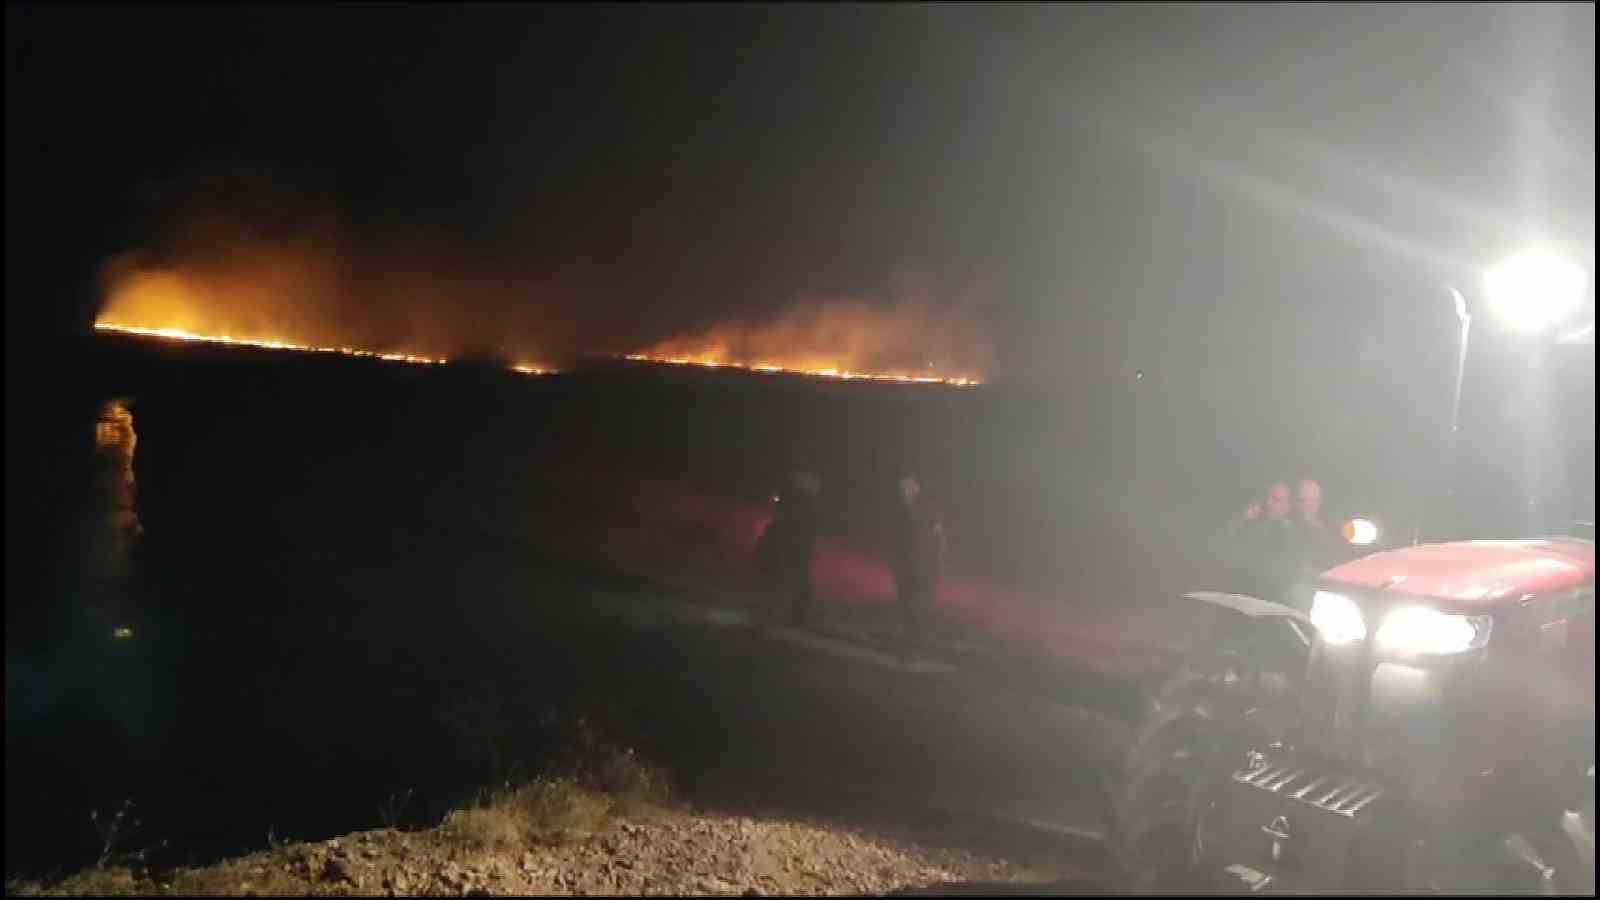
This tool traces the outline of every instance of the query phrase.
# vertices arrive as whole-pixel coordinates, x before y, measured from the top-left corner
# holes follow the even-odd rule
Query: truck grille
[[[1261,765],[1248,766],[1232,775],[1235,782],[1304,803],[1319,809],[1352,818],[1384,794],[1383,786],[1346,775],[1268,762]]]

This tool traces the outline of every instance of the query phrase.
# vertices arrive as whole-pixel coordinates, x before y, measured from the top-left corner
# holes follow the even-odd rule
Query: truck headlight
[[[1325,643],[1332,645],[1340,645],[1362,640],[1366,637],[1366,628],[1360,609],[1345,595],[1327,591],[1315,591],[1310,617],[1313,625],[1318,629]]]
[[[1445,655],[1465,652],[1486,645],[1490,635],[1492,619],[1487,616],[1467,616],[1443,613],[1426,607],[1414,606],[1396,609],[1385,618],[1375,638],[1383,650],[1400,653]]]
[[[1351,545],[1360,546],[1367,546],[1376,543],[1380,535],[1380,530],[1377,524],[1371,520],[1362,518],[1354,518],[1345,522],[1341,529],[1344,540]]]

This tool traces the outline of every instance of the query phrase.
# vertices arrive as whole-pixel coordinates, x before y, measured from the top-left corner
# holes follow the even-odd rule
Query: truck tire
[[[1104,780],[1106,815],[1112,854],[1136,891],[1191,890],[1200,851],[1198,828],[1203,805],[1214,788],[1230,775],[1246,750],[1265,747],[1277,740],[1281,726],[1273,720],[1270,708],[1260,706],[1247,691],[1247,674],[1242,655],[1226,651],[1204,670],[1192,667],[1176,672],[1148,696],[1128,747]]]
[[[1135,892],[1181,889],[1191,863],[1195,815],[1202,790],[1221,747],[1224,729],[1217,717],[1219,687],[1214,676],[1190,670],[1169,678],[1146,702],[1146,709],[1124,754],[1105,776],[1108,831],[1113,856]]]

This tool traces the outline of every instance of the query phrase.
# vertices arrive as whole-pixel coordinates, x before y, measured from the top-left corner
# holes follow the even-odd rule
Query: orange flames
[[[449,290],[471,291],[478,285],[443,265],[444,274],[416,270],[385,260],[373,263],[338,254],[337,243],[312,229],[286,237],[266,238],[224,215],[220,225],[202,217],[180,233],[175,249],[130,251],[108,259],[101,272],[105,297],[94,327],[99,332],[183,342],[302,353],[330,354],[417,365],[444,365],[456,354],[487,355],[503,348],[508,370],[525,375],[544,375],[550,371],[530,360],[528,335],[489,315],[466,325],[438,295]],[[378,315],[369,299],[380,290],[397,298]],[[480,325],[498,341],[469,332]]]
[[[349,347],[316,346],[279,340],[235,337],[230,335],[205,335],[174,328],[149,328],[97,322],[94,327],[99,331],[191,342],[207,343],[263,349],[321,353],[333,353],[350,356],[374,358],[394,362],[434,365],[445,364],[447,359],[392,352],[382,352]]]
[[[394,352],[383,352],[343,346],[317,346],[279,340],[244,338],[227,335],[205,335],[174,328],[148,328],[100,322],[94,325],[96,331],[172,340],[295,352],[336,354],[355,357],[373,358],[384,361],[426,365],[444,365],[449,359]],[[508,367],[510,371],[525,375],[539,375],[554,374],[555,370],[524,363],[519,363]]]
[[[971,348],[970,331],[959,319],[934,317],[915,303],[884,309],[847,301],[800,305],[774,320],[760,323],[729,322],[697,335],[674,338],[623,358],[634,361],[857,381],[956,386],[977,386],[970,349],[961,368],[951,365],[962,360],[961,348]],[[291,352],[332,354],[419,365],[443,365],[450,360],[443,355],[370,349],[329,341],[327,336],[341,333],[337,323],[318,320],[314,305],[286,306],[283,297],[318,296],[293,280],[281,286],[264,275],[265,284],[234,274],[226,279],[154,268],[133,268],[113,273],[106,308],[94,328],[102,332],[168,340]],[[556,371],[515,355],[508,371],[533,377]],[[941,358],[947,366],[918,370],[907,361]],[[284,333],[324,336],[322,341],[287,339]],[[261,269],[282,279],[287,267]],[[310,288],[320,283],[307,277]]]
[[[963,386],[980,385],[988,345],[964,306],[936,302],[936,292],[926,284],[913,281],[896,287],[897,300],[888,303],[846,298],[827,299],[801,298],[780,312],[764,317],[729,320],[699,331],[681,334],[628,355],[627,359],[657,363],[725,368],[767,373],[786,373],[844,380]]]
[[[100,332],[213,345],[348,356],[419,365],[442,365],[453,359],[497,359],[510,372],[531,377],[554,373],[539,362],[582,350],[590,312],[573,310],[557,284],[539,284],[511,240],[469,245],[435,231],[375,233],[358,240],[344,231],[335,205],[271,182],[255,173],[220,170],[177,179],[153,194],[148,241],[107,259],[100,272],[104,296],[95,327]],[[862,297],[798,296],[780,310],[735,316],[648,344],[639,333],[605,347],[606,352],[631,350],[626,360],[858,381],[960,386],[979,385],[991,352],[980,323],[993,288],[982,277],[927,273],[906,267]]]
[[[99,322],[94,326],[97,331],[170,340],[285,351],[333,354],[423,365],[444,365],[449,359],[393,352],[383,352],[343,346],[318,346],[281,340],[238,337],[230,335],[206,335],[175,328],[150,328]],[[625,359],[652,363],[723,368],[771,374],[793,374],[849,380],[964,386],[977,386],[982,382],[973,378],[918,375],[903,373],[858,372],[832,367],[803,368],[761,363],[749,364],[706,358],[699,359],[658,357],[642,354],[628,354]],[[555,374],[556,370],[525,363],[519,363],[508,367],[510,371],[525,375]]]
[[[858,372],[833,366],[821,366],[814,368],[784,366],[770,363],[745,363],[720,360],[713,356],[704,358],[662,357],[643,354],[629,354],[624,357],[628,360],[663,364],[699,366],[713,368],[727,368],[764,373],[794,374],[848,380],[946,385],[951,386],[975,386],[983,383],[978,379],[960,376],[945,377],[904,373]]]

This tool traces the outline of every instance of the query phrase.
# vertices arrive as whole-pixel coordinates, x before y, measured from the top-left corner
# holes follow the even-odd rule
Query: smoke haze
[[[453,357],[481,356],[520,362],[544,359],[553,348],[539,326],[545,318],[538,286],[520,281],[514,268],[476,260],[467,247],[441,233],[413,232],[359,240],[330,207],[302,194],[249,178],[206,176],[163,191],[154,208],[145,211],[148,241],[112,256],[102,268],[103,299],[98,322],[144,328],[171,328],[203,334]]]
[[[470,243],[441,229],[410,228],[363,234],[345,225],[331,205],[313,194],[274,184],[259,175],[209,175],[189,178],[150,193],[140,230],[151,237],[107,260],[102,269],[103,300],[97,319],[102,324],[450,358],[475,357],[527,365],[567,365],[585,355],[636,352],[708,362],[980,379],[989,368],[991,347],[978,320],[991,292],[978,281],[942,289],[928,276],[904,269],[879,293],[857,297],[803,295],[770,313],[730,315],[707,326],[667,331],[665,339],[640,347],[639,326],[621,313],[639,300],[613,288],[604,295],[545,286],[536,274],[541,247],[495,235]]]
[[[924,278],[902,276],[887,298],[802,298],[776,314],[761,318],[743,317],[675,335],[640,352],[648,356],[704,363],[767,366],[810,371],[870,372],[884,375],[984,379],[991,367],[992,347],[979,320],[984,297],[976,292],[953,300],[938,293]]]

